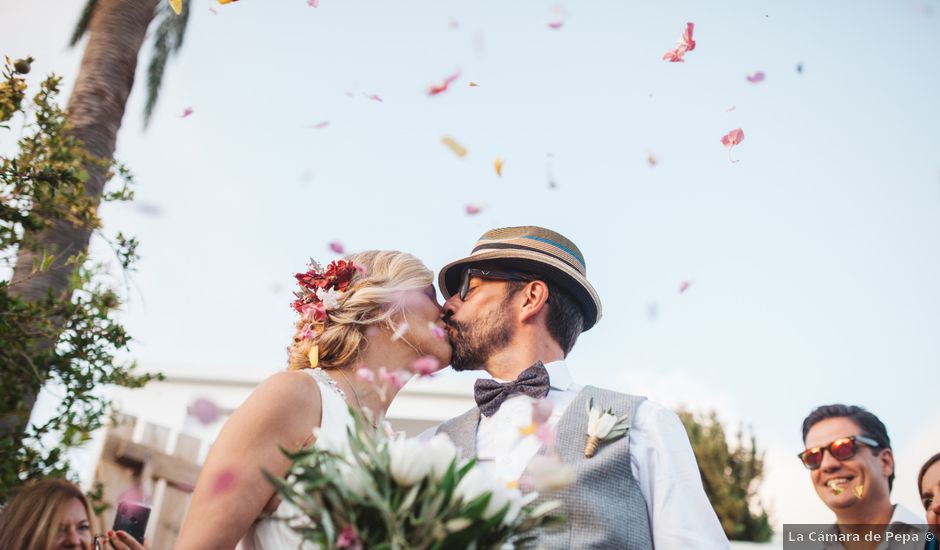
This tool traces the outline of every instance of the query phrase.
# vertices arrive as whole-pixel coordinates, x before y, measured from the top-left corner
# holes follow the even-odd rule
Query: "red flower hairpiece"
[[[365,272],[362,267],[352,262],[344,260],[335,260],[330,263],[325,270],[316,262],[311,260],[308,271],[294,275],[301,289],[293,294],[298,298],[292,302],[292,306],[297,312],[310,317],[317,322],[323,322],[326,318],[326,311],[338,307],[338,301],[348,289],[355,274]]]

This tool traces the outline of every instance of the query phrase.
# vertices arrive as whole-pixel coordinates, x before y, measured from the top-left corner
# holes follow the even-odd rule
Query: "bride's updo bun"
[[[433,282],[433,274],[421,261],[411,254],[395,251],[367,251],[346,256],[346,260],[361,268],[351,277],[349,286],[340,299],[337,307],[328,310],[320,334],[311,334],[310,321],[302,318],[296,324],[296,330],[292,344],[288,347],[290,371],[311,367],[309,354],[313,346],[318,346],[319,368],[334,368],[352,365],[358,357],[368,329],[383,324],[391,330],[395,330],[394,316],[401,310],[402,304],[400,298],[403,291],[425,288]]]

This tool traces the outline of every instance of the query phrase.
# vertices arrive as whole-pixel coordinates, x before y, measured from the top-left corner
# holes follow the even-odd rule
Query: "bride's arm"
[[[176,545],[176,550],[233,549],[274,494],[274,488],[263,476],[262,469],[282,478],[290,465],[278,447],[295,450],[311,440],[311,430],[320,424],[321,412],[319,387],[312,378],[301,372],[282,372],[271,377],[261,384],[232,415],[213,444],[200,473],[186,518]]]

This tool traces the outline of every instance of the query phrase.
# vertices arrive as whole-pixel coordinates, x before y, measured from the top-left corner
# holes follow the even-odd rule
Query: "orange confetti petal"
[[[475,82],[469,82],[469,86],[472,87],[478,87],[479,85]]]
[[[464,158],[467,153],[467,149],[455,140],[449,136],[445,136],[441,138],[442,143],[446,146],[459,157]]]
[[[169,4],[176,15],[180,15],[182,11],[183,5],[182,0],[169,0]]]
[[[497,157],[494,162],[494,167],[497,174],[500,178],[502,176],[502,172],[504,161],[501,157]]]

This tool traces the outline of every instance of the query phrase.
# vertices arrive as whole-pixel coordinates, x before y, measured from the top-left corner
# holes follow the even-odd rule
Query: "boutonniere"
[[[588,424],[587,431],[588,439],[584,451],[584,455],[587,459],[593,457],[600,442],[616,439],[625,435],[629,427],[626,415],[618,418],[613,413],[612,408],[602,412],[600,408],[594,406],[592,397],[586,405],[588,417]]]

